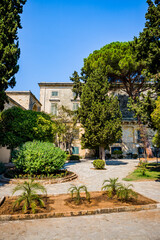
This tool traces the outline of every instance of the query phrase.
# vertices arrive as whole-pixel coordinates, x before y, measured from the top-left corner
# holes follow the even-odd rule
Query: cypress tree
[[[13,88],[14,87],[16,83],[15,78],[15,74],[19,71],[19,67],[17,63],[20,56],[20,51],[18,39],[18,29],[23,28],[21,27],[20,18],[20,13],[21,15],[23,8],[24,3],[25,4],[26,0],[1,0],[0,3],[0,110],[3,110],[5,101],[7,101],[7,96],[5,92],[5,91],[9,86]]]
[[[80,121],[85,131],[81,139],[83,148],[95,148],[99,147],[100,158],[105,159],[105,149],[109,148],[109,145],[115,142],[120,138],[122,134],[121,125],[121,120],[122,116],[119,107],[119,103],[117,97],[113,96],[109,91],[109,84],[107,80],[100,69],[96,69],[93,74],[91,74],[86,83],[83,87],[80,101],[79,116]]]

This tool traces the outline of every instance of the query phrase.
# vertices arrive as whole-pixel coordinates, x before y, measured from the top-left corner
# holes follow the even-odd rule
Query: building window
[[[56,115],[56,117],[58,112],[57,109],[57,103],[51,103],[51,113],[52,115]]]
[[[73,103],[73,111],[74,111],[78,110],[79,104],[77,103]]]
[[[79,152],[79,147],[72,147],[72,154],[77,154],[78,156]]]
[[[121,151],[123,149],[120,147],[111,147],[111,153],[112,155],[115,150]]]
[[[58,91],[52,91],[52,92],[51,96],[55,96],[53,97],[58,96]]]

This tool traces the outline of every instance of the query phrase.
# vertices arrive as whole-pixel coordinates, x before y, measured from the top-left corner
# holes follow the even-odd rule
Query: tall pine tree
[[[18,60],[20,56],[20,52],[18,40],[18,29],[23,28],[21,27],[20,18],[20,13],[21,15],[23,8],[24,3],[25,4],[26,0],[1,0],[0,3],[0,110],[3,110],[5,101],[7,101],[7,97],[5,91],[8,87],[9,86],[13,88],[15,85],[15,75],[18,71],[19,67],[17,64]]]
[[[156,0],[152,1],[153,0],[147,0],[148,6],[148,10],[145,16],[146,20],[145,27],[141,33],[140,32],[139,38],[135,38],[135,48],[137,56],[137,60],[144,60],[146,63],[147,68],[149,76],[152,80],[154,79],[156,84],[155,85],[156,91],[160,93],[160,0]]]
[[[80,101],[79,116],[80,121],[85,131],[81,138],[82,142],[82,147],[87,148],[91,148],[93,149],[99,147],[100,158],[105,159],[105,151],[109,146],[111,144],[115,142],[120,138],[122,134],[121,125],[121,120],[122,116],[119,107],[119,103],[117,97],[115,97],[110,93],[109,95],[109,84],[107,80],[100,69],[96,69],[94,73],[88,78],[87,83],[83,86],[82,93]]]

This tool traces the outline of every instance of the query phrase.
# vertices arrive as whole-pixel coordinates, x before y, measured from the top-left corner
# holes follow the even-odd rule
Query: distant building
[[[120,105],[120,109],[122,113],[122,133],[123,131],[122,137],[119,141],[115,143],[110,146],[110,153],[112,153],[116,150],[122,150],[124,154],[137,154],[137,145],[140,141],[140,136],[136,119],[133,118],[133,113],[129,111],[127,107],[128,97],[125,92],[121,89],[121,85],[116,83],[111,91],[118,97]],[[42,82],[39,83],[40,89],[40,101],[42,105],[41,110],[47,113],[50,113],[54,115],[58,115],[59,107],[63,105],[67,107],[72,110],[77,110],[80,103],[79,99],[74,100],[75,95],[72,91],[73,85],[71,82],[67,83],[57,83],[49,82],[51,83]],[[81,145],[80,140],[81,136],[84,131],[81,127],[79,133],[79,138],[73,142],[73,153],[78,154],[84,157],[90,157],[93,153],[93,151],[86,149],[81,149]]]
[[[17,104],[23,108],[27,110],[40,111],[41,111],[41,103],[39,101],[31,91],[6,91],[6,93],[9,98],[9,102],[13,102],[14,100],[15,104],[16,107],[16,103]]]

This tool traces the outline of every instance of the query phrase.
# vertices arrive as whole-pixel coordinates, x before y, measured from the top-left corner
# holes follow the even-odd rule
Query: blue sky
[[[146,0],[28,0],[25,6],[21,19],[23,29],[19,30],[19,41],[21,50],[21,54],[19,62],[20,68],[19,72],[16,75],[16,85],[12,90],[19,91],[23,90],[26,91],[31,90],[39,100],[39,89],[38,82],[67,82],[71,80],[69,78],[75,70],[79,72],[83,64],[83,59],[95,50],[100,48],[109,43],[115,41],[127,41],[132,40],[134,36],[138,36],[139,32],[143,30],[145,22],[145,14],[147,10],[147,5]]]

